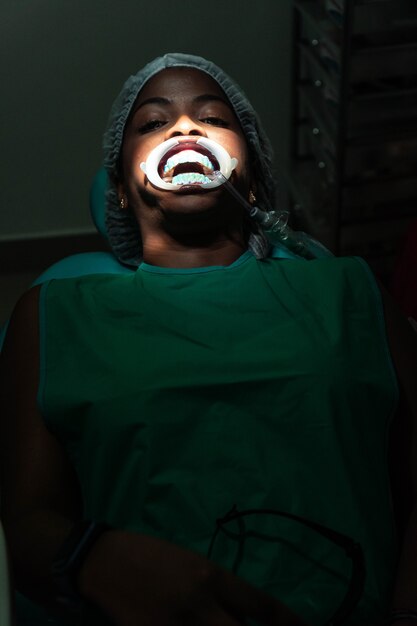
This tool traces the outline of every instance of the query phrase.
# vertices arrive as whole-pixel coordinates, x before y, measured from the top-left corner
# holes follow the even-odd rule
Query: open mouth
[[[212,176],[214,172],[220,168],[219,162],[213,154],[208,150],[194,142],[182,142],[166,153],[161,160],[158,167],[158,173],[162,180],[175,185],[206,184],[212,182]]]
[[[214,174],[217,170],[221,172],[224,178],[228,179],[238,163],[237,158],[232,158],[224,148],[216,142],[204,137],[200,137],[195,140],[180,140],[174,137],[155,147],[149,154],[145,162],[140,163],[140,167],[147,177],[150,183],[158,188],[171,191],[184,190],[194,185],[204,190],[215,188],[222,184]]]

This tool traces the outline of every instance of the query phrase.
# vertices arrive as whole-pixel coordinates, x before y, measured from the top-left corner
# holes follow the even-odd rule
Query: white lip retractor
[[[218,177],[214,176],[214,171],[219,170],[227,180],[239,161],[235,158],[231,158],[227,151],[219,143],[201,136],[196,140],[189,137],[181,140],[176,137],[165,141],[152,150],[145,161],[141,163],[140,167],[147,177],[151,184],[158,188],[171,191],[179,190],[185,186],[194,185],[207,189],[220,186],[224,182]],[[212,169],[212,173],[201,174],[185,173],[172,177],[177,179],[176,183],[168,182],[160,176],[160,165],[167,153],[172,151],[173,157],[186,150],[187,152],[186,161],[180,159],[180,163],[199,163],[201,155],[206,156],[205,169]],[[198,154],[193,158],[193,152]],[[183,165],[181,170],[186,171]],[[184,148],[180,148],[183,142]]]

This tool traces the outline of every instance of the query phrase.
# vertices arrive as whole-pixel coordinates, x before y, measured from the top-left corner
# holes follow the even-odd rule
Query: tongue
[[[203,174],[204,170],[203,166],[197,162],[189,162],[187,163],[181,163],[176,166],[173,171],[173,176],[183,173],[199,173]]]

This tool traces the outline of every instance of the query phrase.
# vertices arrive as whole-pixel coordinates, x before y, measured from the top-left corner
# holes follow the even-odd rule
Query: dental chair
[[[112,252],[86,252],[72,255],[61,260],[52,265],[46,270],[34,281],[33,286],[54,278],[68,278],[90,274],[105,273],[129,274],[135,271],[123,265],[118,261]],[[100,169],[97,173],[93,180],[90,191],[90,212],[94,223],[98,231],[107,242],[107,234],[105,224],[105,197],[107,186],[107,174],[104,169]]]

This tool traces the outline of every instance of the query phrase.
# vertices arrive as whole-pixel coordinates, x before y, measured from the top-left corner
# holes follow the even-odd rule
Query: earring
[[[256,202],[256,197],[252,190],[250,190],[249,193],[249,201],[252,205],[253,204]]]
[[[122,209],[122,210],[126,208],[126,204],[125,199],[126,198],[122,197],[119,202],[120,209]]]

